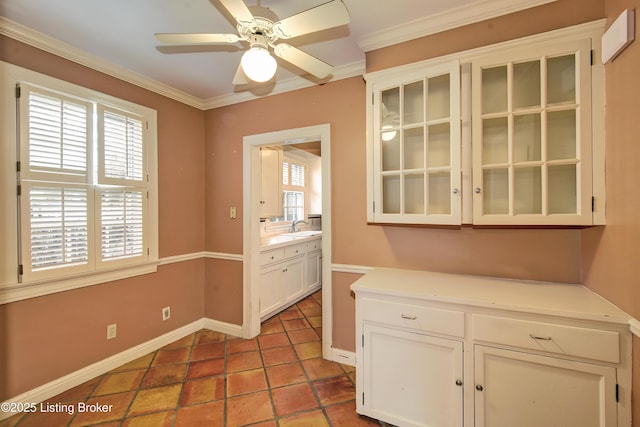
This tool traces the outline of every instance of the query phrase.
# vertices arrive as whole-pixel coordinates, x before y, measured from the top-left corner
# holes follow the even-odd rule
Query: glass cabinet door
[[[373,190],[373,222],[392,223],[460,224],[460,98],[460,78],[459,63],[455,61],[394,81],[387,82],[386,86],[379,85],[374,91],[373,116],[373,159],[374,163]]]
[[[591,224],[591,177],[590,89],[590,47],[588,41],[575,43],[540,52],[533,51],[509,56],[507,61],[499,57],[481,59],[473,63],[473,182],[474,192],[473,215],[475,224],[505,224],[548,225]]]

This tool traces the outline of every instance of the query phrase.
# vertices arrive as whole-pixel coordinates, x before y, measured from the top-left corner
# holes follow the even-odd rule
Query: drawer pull
[[[411,315],[401,314],[401,318],[409,320],[416,320],[417,318],[417,316],[415,315]]]
[[[538,340],[551,341],[552,339],[553,338],[549,336],[545,337],[537,336],[533,334],[530,333],[529,336],[531,339]]]

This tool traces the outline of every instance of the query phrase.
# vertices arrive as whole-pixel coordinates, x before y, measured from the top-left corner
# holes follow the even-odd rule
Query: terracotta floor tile
[[[3,420],[0,420],[0,427],[14,427],[16,426],[18,422],[20,422],[25,415],[24,413],[19,413]]]
[[[239,339],[227,340],[227,354],[231,354],[250,351],[255,351],[259,350],[258,343],[257,339],[253,339],[247,340],[243,339]]]
[[[190,360],[200,360],[213,358],[218,357],[223,357],[225,354],[225,342],[214,342],[205,344],[197,345],[193,347],[191,353]]]
[[[305,382],[307,379],[299,362],[294,363],[284,364],[266,367],[266,371],[270,387],[275,388],[298,383]]]
[[[75,412],[70,414],[64,411],[58,412],[39,412],[29,413],[23,416],[12,417],[7,420],[0,421],[0,425],[4,427],[15,426],[19,421],[19,426],[32,427],[55,426],[66,426],[73,417]]]
[[[311,388],[308,383],[301,383],[303,384],[292,385],[284,387],[278,388],[272,390],[272,395],[276,412],[278,416],[282,416],[312,409],[318,408],[319,406]]]
[[[186,379],[189,380],[211,376],[215,376],[220,375],[224,373],[225,365],[225,357],[209,359],[206,360],[193,362],[190,362],[187,374]]]
[[[154,359],[151,366],[155,366],[168,364],[183,363],[187,362],[189,357],[190,351],[190,347],[180,347],[182,348],[158,350]]]
[[[268,421],[255,424],[252,424],[251,427],[277,427],[277,424],[275,420],[272,420]]]
[[[122,424],[122,427],[171,427],[175,416],[175,411],[164,411],[135,417],[126,419]],[[103,427],[102,425],[99,427]]]
[[[208,330],[201,330],[196,333],[194,344],[197,345],[216,342],[222,342],[226,340],[226,335],[222,333],[214,331]]]
[[[144,369],[148,368],[151,364],[156,353],[150,353],[121,366],[111,371],[112,372],[117,372],[131,370]]]
[[[244,371],[236,373],[227,374],[227,395],[228,397],[260,391],[267,390],[267,383],[264,369],[253,369],[255,370]]]
[[[260,352],[256,351],[252,352],[248,352],[232,354],[227,356],[227,368],[226,366],[227,373],[236,372],[258,368],[262,368],[262,360]]]
[[[298,356],[301,360],[322,357],[322,344],[318,341],[313,341],[315,342],[310,342],[298,344],[294,344],[294,348]]]
[[[367,417],[357,414],[356,409],[355,400],[343,403],[326,407],[325,410],[330,421],[333,426],[347,426],[352,427],[378,426],[382,425],[377,421]]]
[[[305,307],[301,309],[301,310],[305,317],[309,318],[312,317],[316,317],[321,316],[322,312],[322,307],[319,305],[316,306]]]
[[[102,395],[134,390],[138,388],[145,374],[146,370],[133,370],[131,371],[117,372],[103,376],[101,381],[92,394],[94,396]]]
[[[294,415],[279,419],[279,427],[328,427],[330,426],[325,417],[324,413],[320,409],[312,411]]]
[[[261,335],[266,335],[285,331],[284,330],[279,317],[275,316],[267,320],[261,324]]]
[[[303,318],[304,317],[302,313],[295,304],[278,315],[282,321],[287,320]]]
[[[103,376],[100,376],[81,384],[47,400],[48,402],[57,403],[84,401],[95,389],[98,384],[102,381]]]
[[[195,334],[191,334],[164,346],[160,349],[174,349],[184,347],[191,347],[193,344],[195,336]]]
[[[139,391],[130,407],[128,415],[133,416],[151,412],[157,412],[176,408],[180,395],[182,384],[175,384],[173,385],[141,390]]]
[[[258,338],[261,349],[265,349],[290,345],[290,343],[287,334],[283,332],[277,333],[266,335],[260,335]]]
[[[317,328],[323,327],[322,326],[322,317],[320,316],[313,316],[315,317],[310,317],[307,319],[312,327]]]
[[[88,399],[85,407],[81,408],[80,404],[77,404],[77,414],[69,426],[72,427],[89,425],[123,418],[135,394],[134,391],[95,397]]]
[[[187,406],[210,401],[223,399],[225,396],[225,378],[222,376],[209,377],[201,379],[185,382],[182,392],[180,403],[181,406]]]
[[[263,350],[262,354],[265,366],[271,366],[285,363],[289,363],[294,362],[298,360],[296,353],[291,345],[286,347],[279,347]]]
[[[299,330],[309,328],[311,327],[307,320],[303,318],[301,318],[297,319],[283,320],[282,322],[285,329],[287,331]]]
[[[149,388],[163,386],[183,382],[188,364],[182,363],[180,364],[162,365],[149,368],[141,384],[141,388]]]
[[[272,420],[274,415],[268,391],[261,392],[234,397],[227,399],[227,427],[231,427]]]
[[[344,372],[338,363],[319,358],[315,358],[313,359],[303,360],[302,363],[304,369],[309,379],[313,381],[314,380],[324,378],[333,377],[344,374]]]
[[[320,402],[323,406],[327,406],[333,404],[347,401],[355,399],[355,387],[347,375],[345,375],[315,381],[311,384],[315,390]]]
[[[175,420],[175,426],[191,426],[198,427],[202,426],[211,427],[224,427],[225,423],[224,405],[224,401],[219,401],[187,407],[180,408],[177,413]]]
[[[314,307],[319,307],[320,305],[319,303],[312,298],[305,298],[297,303],[297,306],[301,309],[309,308]]]
[[[308,328],[309,329],[293,330],[287,332],[292,343],[295,344],[303,343],[305,342],[320,341],[321,339],[318,335],[314,329]]]

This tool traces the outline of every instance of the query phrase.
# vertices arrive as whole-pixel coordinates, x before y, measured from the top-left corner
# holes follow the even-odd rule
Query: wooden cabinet
[[[582,26],[532,37],[367,74],[368,218],[369,223],[430,224],[524,225],[561,226],[604,224],[603,67],[595,60],[592,64],[593,51],[597,54],[602,29],[594,25],[587,30]]]
[[[282,216],[283,211],[282,194],[283,183],[282,166],[283,155],[281,149],[262,147],[260,151],[261,185],[261,196],[260,203],[261,209],[260,214],[261,218],[277,217]]]
[[[605,427],[631,425],[631,338],[627,315],[581,285],[527,282],[395,269],[375,269],[351,285],[356,297],[356,408],[359,413],[399,426],[480,426],[495,427],[522,426]]]
[[[321,268],[321,239],[317,238],[297,243],[293,240],[290,244],[280,245],[276,248],[263,250],[260,254],[260,274],[259,278],[260,298],[260,316],[263,320],[275,314],[320,288],[321,284],[320,272]]]

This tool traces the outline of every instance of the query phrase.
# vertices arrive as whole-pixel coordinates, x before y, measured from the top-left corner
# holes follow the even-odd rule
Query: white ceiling
[[[80,63],[95,60],[118,70],[119,74],[128,73],[174,89],[188,97],[215,104],[217,100],[258,96],[315,84],[302,71],[279,60],[279,68],[274,81],[257,88],[235,87],[231,83],[242,55],[241,44],[224,47],[163,47],[155,40],[154,33],[171,32],[236,33],[231,17],[217,0],[0,0],[0,15],[6,19],[0,20],[0,34],[20,33],[23,39],[46,39],[39,44],[67,51],[66,57],[81,57]],[[349,25],[287,40],[291,44],[334,66],[334,79],[361,74],[364,70],[364,52],[370,50],[468,23],[553,1],[547,0],[343,0],[352,18]],[[261,4],[275,12],[281,19],[324,3],[329,0],[262,0]],[[257,0],[244,0],[251,7]]]

